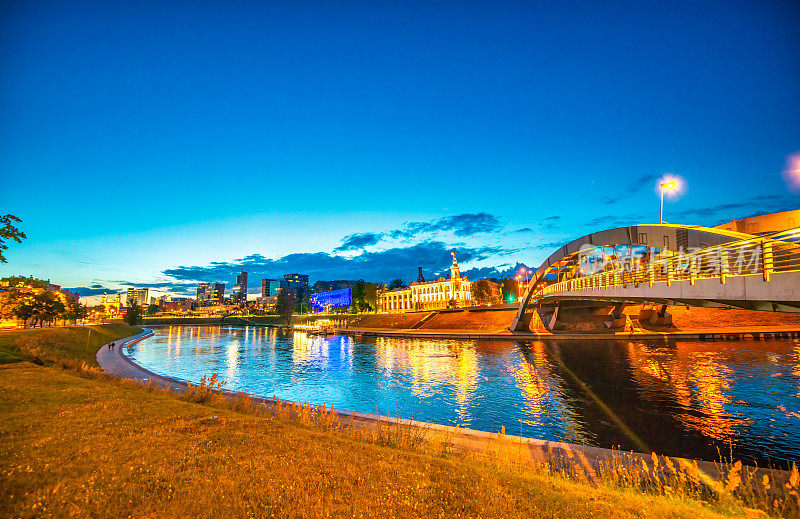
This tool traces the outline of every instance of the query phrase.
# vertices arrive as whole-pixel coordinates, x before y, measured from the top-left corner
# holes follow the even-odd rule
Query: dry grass
[[[305,414],[298,422],[276,416],[238,413],[228,409],[182,401],[160,391],[140,391],[103,380],[77,377],[66,371],[24,363],[0,367],[0,505],[3,516],[25,517],[76,516],[119,517],[123,516],[184,517],[236,516],[519,516],[714,517],[718,514],[695,501],[596,486],[540,471],[524,470],[457,457],[434,456],[417,450],[390,448],[312,425],[330,413],[296,409],[285,412]]]

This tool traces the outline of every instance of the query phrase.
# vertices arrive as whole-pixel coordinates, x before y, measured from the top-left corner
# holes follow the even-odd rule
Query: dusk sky
[[[451,2],[29,2],[4,2],[0,7],[0,213],[17,215],[29,239],[10,245],[0,275],[35,275],[92,296],[133,286],[152,286],[155,293],[193,293],[198,281],[224,281],[229,290],[240,267],[250,272],[250,293],[260,289],[260,279],[291,272],[310,273],[312,279],[414,280],[418,264],[430,275],[448,267],[453,249],[470,278],[500,275],[519,263],[535,267],[564,241],[601,229],[658,221],[657,179],[674,174],[686,182],[680,196],[665,202],[665,221],[710,226],[737,218],[800,207],[800,193],[784,177],[792,156],[800,152],[800,5],[797,1],[751,2]]]

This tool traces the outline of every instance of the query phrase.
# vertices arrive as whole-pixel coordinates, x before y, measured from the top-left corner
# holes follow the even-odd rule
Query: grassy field
[[[0,442],[2,515],[18,517],[75,515],[84,516],[243,516],[247,515],[442,516],[679,517],[714,517],[718,514],[693,502],[602,488],[550,476],[394,449],[359,441],[343,435],[310,429],[271,417],[247,414],[182,401],[168,395],[137,390],[103,380],[82,378],[64,370],[25,363],[0,365]]]
[[[62,361],[85,362],[91,366],[97,366],[95,354],[103,344],[140,333],[141,328],[120,324],[109,324],[107,325],[97,325],[32,329],[22,330],[16,329],[0,331],[0,364],[25,360],[30,360],[37,363]]]
[[[8,361],[0,367],[0,517],[96,516],[205,517],[216,516],[331,516],[614,517],[717,517],[744,515],[745,509],[731,498],[705,503],[687,494],[656,495],[613,484],[594,485],[537,467],[425,447],[395,448],[398,437],[367,437],[339,432],[285,415],[257,413],[246,405],[241,408],[197,392],[182,397],[105,376],[88,364],[89,355],[84,351],[87,334],[70,329],[16,331],[0,338],[8,358],[30,357],[27,336],[36,337],[35,348],[45,365]],[[92,333],[99,343],[136,333],[139,329],[114,326],[97,327]]]

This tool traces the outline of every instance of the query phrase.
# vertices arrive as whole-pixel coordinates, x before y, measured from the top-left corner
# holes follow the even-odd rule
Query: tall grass
[[[191,402],[229,409],[248,414],[257,413],[312,429],[335,432],[363,442],[441,457],[459,456],[487,461],[505,469],[539,473],[602,487],[632,491],[689,501],[700,501],[724,510],[743,508],[752,516],[769,515],[783,517],[800,516],[800,474],[795,464],[789,473],[742,465],[741,461],[719,460],[715,475],[702,470],[696,461],[660,455],[654,452],[649,457],[618,451],[602,460],[589,460],[581,450],[566,451],[551,448],[542,456],[533,455],[528,442],[506,435],[504,427],[489,440],[465,440],[458,427],[448,430],[418,424],[395,417],[380,417],[376,420],[359,419],[352,413],[342,413],[333,406],[283,401],[274,397],[270,400],[255,399],[246,394],[222,393],[218,391],[226,384],[215,374],[203,377],[198,385],[189,384],[185,392],[176,397]],[[132,384],[150,391],[170,391],[160,389],[151,382],[138,381]]]

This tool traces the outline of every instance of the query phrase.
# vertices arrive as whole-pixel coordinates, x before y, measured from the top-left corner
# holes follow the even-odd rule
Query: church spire
[[[455,250],[451,252],[453,260],[451,267],[451,279],[460,279],[460,270],[458,265],[457,263]]]

